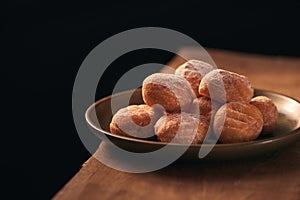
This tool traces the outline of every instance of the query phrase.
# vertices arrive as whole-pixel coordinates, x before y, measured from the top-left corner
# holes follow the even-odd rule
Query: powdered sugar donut
[[[224,102],[250,102],[250,101],[254,94],[254,90],[250,82],[247,77],[236,73],[220,69],[217,69],[210,72],[203,77],[199,87],[199,94],[210,98],[215,101]]]
[[[272,100],[265,96],[257,96],[250,101],[250,105],[251,104],[257,107],[261,112],[263,116],[263,132],[266,133],[270,133],[275,129],[277,121],[278,116],[278,112],[277,108],[273,102]]]
[[[149,105],[131,105],[121,109],[114,115],[110,124],[110,132],[117,135],[138,138],[150,138],[154,136],[154,125],[159,118],[163,114],[162,110],[148,106]]]
[[[220,136],[219,139],[222,143],[231,143],[251,141],[257,138],[261,132],[263,125],[263,117],[259,109],[252,105],[248,103],[236,102],[231,102],[223,105],[216,113],[214,118],[214,122],[213,126],[215,134]]]
[[[203,77],[208,73],[214,69],[215,68],[211,65],[205,62],[198,60],[190,60],[181,65],[175,70],[175,74],[184,77],[190,84],[194,92],[197,97],[200,96],[199,93],[199,87],[202,77]]]
[[[166,142],[170,142],[184,144],[198,144],[203,142],[206,135],[208,131],[209,123],[205,117],[201,116],[197,118],[192,114],[181,112],[183,113],[173,113],[165,115],[160,118],[155,125],[155,133],[159,141]]]
[[[172,74],[156,73],[149,76],[144,80],[142,88],[142,93],[143,99],[146,104],[150,106],[157,104],[161,105],[168,112],[175,112],[184,111],[190,104],[195,97],[191,88],[188,82],[183,77]]]

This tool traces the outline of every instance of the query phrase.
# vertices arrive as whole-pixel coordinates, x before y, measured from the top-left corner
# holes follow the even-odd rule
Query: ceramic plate
[[[221,144],[217,143],[212,150],[204,159],[207,160],[223,160],[256,157],[269,154],[275,151],[282,150],[286,147],[300,138],[300,103],[293,99],[282,94],[258,89],[255,89],[255,96],[262,95],[271,98],[278,108],[279,114],[277,125],[275,131],[271,134],[267,136],[261,136],[254,141],[230,144]],[[127,106],[128,104],[139,104],[143,103],[140,90],[133,91],[128,91],[116,94],[99,100],[89,107],[86,112],[86,120],[92,131],[94,133],[104,141],[108,139],[123,149],[135,152],[147,152],[156,150],[163,147],[166,143],[131,138],[114,135],[109,132],[109,126],[112,116],[111,102],[113,101],[115,109],[118,109]],[[195,160],[199,160],[198,155],[201,146],[205,147],[210,144],[190,145],[186,151],[181,157],[181,159]],[[172,148],[181,148],[185,145],[179,144],[172,144]],[[92,115],[93,111],[96,111],[97,118]],[[127,100],[129,96],[131,100]]]

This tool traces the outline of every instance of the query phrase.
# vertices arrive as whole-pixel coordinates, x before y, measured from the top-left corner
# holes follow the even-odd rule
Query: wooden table
[[[140,174],[135,174],[120,172],[105,166],[93,157],[84,163],[81,169],[53,198],[58,200],[67,199],[146,199],[244,199],[291,199],[300,200],[300,141],[297,141],[288,148],[275,153],[270,156],[259,159],[243,161],[228,162],[209,162],[189,163],[177,162],[165,168],[155,172]],[[248,54],[209,49],[209,53],[219,68],[230,70],[242,74],[247,75],[255,88],[259,88],[276,91],[282,93],[300,100],[300,58],[292,58],[273,56],[252,55]],[[174,59],[171,65],[181,61]],[[193,50],[187,49],[185,51],[192,53]],[[97,153],[102,153],[100,149]]]

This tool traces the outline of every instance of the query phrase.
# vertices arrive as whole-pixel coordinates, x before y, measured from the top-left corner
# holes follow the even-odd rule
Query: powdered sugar
[[[195,97],[194,92],[193,94],[192,89],[188,82],[182,77],[178,75],[170,74],[159,73],[155,73],[147,77],[143,82],[143,86],[149,84],[154,84],[163,86],[167,88],[176,95],[177,100],[181,103],[179,104],[185,104],[186,99],[194,99]]]

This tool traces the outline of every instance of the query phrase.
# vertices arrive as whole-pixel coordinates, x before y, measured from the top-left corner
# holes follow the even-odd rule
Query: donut
[[[141,104],[143,105],[131,105],[121,109],[117,111],[115,115],[114,115],[110,124],[110,131],[112,134],[129,137],[134,138],[150,138],[154,136],[154,125],[161,115],[163,115],[163,111],[158,108],[153,108],[147,105]]]
[[[188,108],[195,96],[193,93],[192,89],[187,81],[183,77],[172,74],[156,73],[149,76],[143,81],[142,92],[142,96],[144,101],[147,105],[152,106],[157,104],[161,106],[168,112],[179,112],[183,111]]]
[[[205,62],[198,60],[190,60],[181,65],[175,70],[175,74],[183,77],[188,81],[192,88],[196,96],[199,97],[199,87],[202,77],[214,69],[215,68],[211,65]]]
[[[199,86],[199,94],[210,98],[215,101],[224,102],[250,102],[253,96],[254,92],[253,88],[247,77],[236,73],[220,69],[217,69],[210,72],[203,77]]]
[[[198,144],[202,143],[208,131],[209,123],[204,116],[200,116],[198,119],[195,115],[188,113],[183,112],[179,113],[175,113],[167,114],[161,117],[156,123],[154,127],[156,136],[159,141],[170,143],[168,142],[183,144]]]
[[[263,124],[263,118],[262,114],[259,109],[252,105],[248,103],[236,102],[231,102],[223,105],[216,113],[214,118],[213,127],[215,134],[219,137],[219,141],[223,143],[233,143],[251,141],[256,139],[260,134],[262,130]]]
[[[257,107],[261,112],[263,116],[263,133],[272,133],[276,126],[277,121],[278,117],[278,111],[276,106],[271,99],[265,96],[256,96],[258,97],[254,97],[249,103]]]

